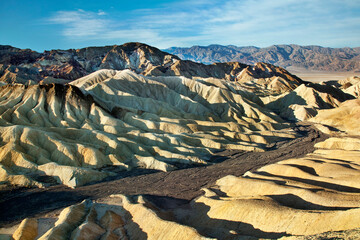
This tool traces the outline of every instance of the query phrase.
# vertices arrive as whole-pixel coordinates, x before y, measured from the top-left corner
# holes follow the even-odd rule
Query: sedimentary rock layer
[[[234,83],[219,80],[189,79],[182,77],[167,77],[147,78],[129,71],[101,70],[71,83],[71,85],[34,85],[28,87],[24,85],[5,85],[0,90],[0,129],[2,145],[0,149],[1,159],[1,181],[28,186],[46,186],[46,182],[39,181],[46,176],[52,176],[54,181],[73,187],[100,180],[113,175],[118,171],[127,170],[137,167],[167,171],[186,165],[204,165],[215,150],[226,149],[238,149],[248,151],[263,151],[271,142],[297,137],[294,131],[287,129],[290,125],[275,114],[264,107],[261,100],[253,93],[246,91]],[[113,166],[111,172],[107,166]]]
[[[115,238],[130,239],[217,239],[260,238],[265,239],[320,234],[328,232],[336,232],[353,231],[360,227],[360,187],[359,183],[360,175],[360,170],[358,146],[353,144],[353,139],[345,139],[345,145],[337,145],[337,154],[330,142],[337,141],[334,137],[316,145],[316,151],[302,158],[285,160],[277,163],[265,166],[255,171],[247,173],[240,177],[229,176],[219,179],[213,187],[204,189],[205,194],[182,206],[181,201],[171,198],[160,204],[154,198],[147,196],[132,196],[114,195],[96,202],[86,201],[63,210],[57,219],[54,226],[50,224],[42,226],[43,232],[38,235],[41,239],[51,239],[56,236],[66,239],[70,236],[74,239],[88,239],[92,238],[111,239]],[[25,224],[35,220],[27,220],[19,228],[16,233],[37,231],[37,224]]]

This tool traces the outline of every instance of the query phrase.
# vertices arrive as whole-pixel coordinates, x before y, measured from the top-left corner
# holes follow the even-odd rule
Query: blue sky
[[[221,44],[226,45],[266,47],[275,44],[319,45],[329,47],[360,47],[360,0],[211,0],[157,1],[153,0],[141,1],[136,0],[126,1],[61,0],[0,0],[0,44],[6,44],[21,48],[29,48],[39,51],[54,49],[63,49],[120,44],[132,41],[143,42],[162,49],[174,46],[188,47],[195,45]]]

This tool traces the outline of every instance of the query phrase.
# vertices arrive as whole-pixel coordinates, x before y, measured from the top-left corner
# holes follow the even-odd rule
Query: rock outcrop
[[[300,85],[306,83],[296,76],[291,74],[284,69],[275,66],[270,64],[260,62],[252,66],[247,67],[237,74],[235,78],[237,82],[248,88],[250,90],[255,91],[260,95],[274,95],[286,92],[290,92]]]
[[[9,64],[13,65],[26,64],[30,64],[35,62],[37,58],[38,58],[42,55],[41,54],[36,52],[29,49],[21,49],[17,48],[7,45],[0,45],[0,64]]]
[[[0,48],[0,81],[6,83],[19,83],[26,84],[47,83],[62,83],[80,78],[101,69],[107,69],[120,70],[129,69],[138,74],[146,76],[183,76],[189,78],[210,78],[223,79],[231,81],[245,82],[249,81],[253,83],[256,79],[261,79],[255,84],[266,89],[274,88],[275,92],[291,90],[300,83],[304,83],[299,78],[278,67],[263,63],[252,66],[236,62],[220,63],[209,65],[188,61],[182,61],[178,57],[142,43],[128,43],[119,45],[100,47],[90,47],[81,49],[59,50],[46,51],[43,53],[37,53],[30,50],[23,50],[7,46],[2,46],[3,52]]]
[[[339,83],[341,86],[341,90],[342,88],[344,92],[354,96],[354,97],[359,98],[360,96],[360,77],[354,76],[353,77],[347,78],[348,79],[342,81],[338,81],[338,85]]]

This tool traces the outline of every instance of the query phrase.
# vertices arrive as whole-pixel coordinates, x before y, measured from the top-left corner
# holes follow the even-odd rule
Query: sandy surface
[[[324,81],[341,80],[354,76],[359,76],[360,74],[360,73],[350,72],[333,72],[313,71],[289,71],[293,74],[301,78],[302,80],[316,83]]]

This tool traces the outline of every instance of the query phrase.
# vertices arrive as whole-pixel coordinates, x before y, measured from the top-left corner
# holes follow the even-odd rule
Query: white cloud
[[[101,10],[99,10],[97,14],[100,16],[106,15],[107,13]]]
[[[207,0],[192,1],[188,0],[165,4],[162,8],[152,9],[141,9],[128,13],[127,18],[117,17],[100,10],[96,12],[90,12],[82,10],[72,11],[59,11],[51,18],[49,22],[63,25],[63,35],[70,39],[116,40],[117,42],[140,41],[162,48],[173,46],[205,45],[214,43],[222,44],[267,46],[280,43],[315,44],[328,46],[327,42],[333,45],[360,45],[360,22],[355,10],[360,8],[360,4],[356,4],[351,0],[272,0]],[[347,38],[353,42],[347,43],[343,40]],[[354,42],[354,38],[359,40]]]
[[[87,12],[80,9],[76,11],[59,11],[53,16],[49,20],[50,23],[56,24],[60,24],[64,25],[63,35],[70,38],[80,38],[87,37],[96,36],[100,34],[107,29],[108,25],[108,20],[102,18],[98,18],[103,14],[99,14],[91,12]]]

